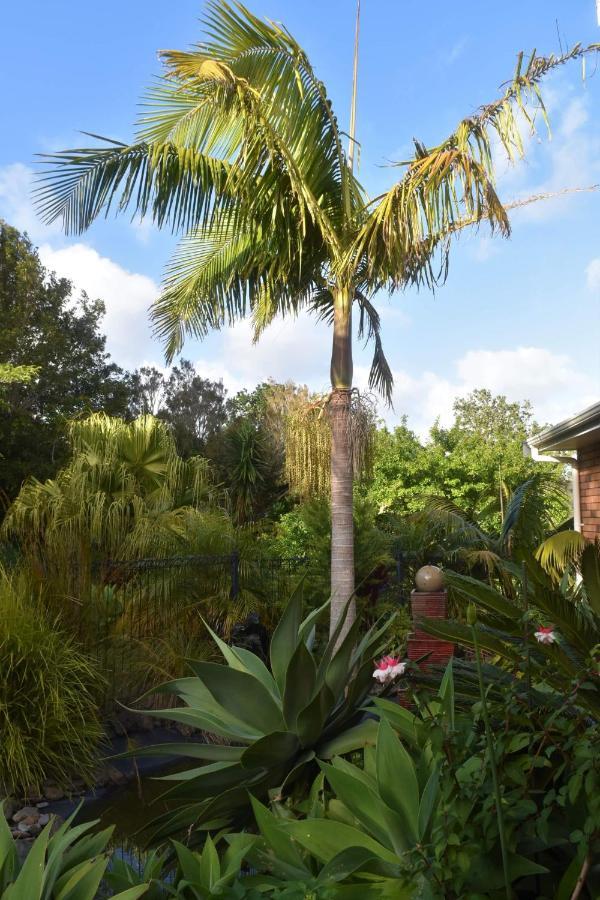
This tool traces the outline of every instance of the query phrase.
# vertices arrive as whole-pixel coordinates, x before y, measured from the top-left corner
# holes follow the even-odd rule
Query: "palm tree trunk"
[[[351,289],[341,288],[334,292],[334,320],[331,371],[332,392],[329,407],[332,434],[331,455],[331,603],[330,634],[335,629],[345,606],[354,591],[353,479],[351,432],[351,394],[353,369],[352,354]],[[339,640],[343,638],[356,616],[355,600],[352,600]]]

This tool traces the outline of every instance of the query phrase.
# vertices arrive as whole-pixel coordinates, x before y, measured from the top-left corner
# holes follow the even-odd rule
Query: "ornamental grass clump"
[[[96,761],[97,749],[102,732],[97,715],[96,691],[101,680],[94,667],[56,623],[49,620],[30,591],[25,575],[10,575],[0,570],[0,792],[6,795],[13,792],[37,794],[45,780],[67,787],[73,776],[90,781]]]

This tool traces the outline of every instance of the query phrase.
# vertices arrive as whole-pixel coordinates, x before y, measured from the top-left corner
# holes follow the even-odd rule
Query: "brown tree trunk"
[[[334,293],[334,327],[331,372],[332,393],[329,408],[332,434],[331,455],[331,603],[330,634],[334,629],[354,589],[353,480],[351,433],[351,394],[353,369],[352,358],[351,290],[341,289]],[[356,606],[353,598],[339,640],[341,640],[356,617]]]

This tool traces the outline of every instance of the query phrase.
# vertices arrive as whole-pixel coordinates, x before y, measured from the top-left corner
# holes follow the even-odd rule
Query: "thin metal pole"
[[[355,149],[356,117],[357,88],[358,76],[359,41],[360,25],[360,16],[361,0],[357,0],[355,35],[354,48],[353,75],[353,82],[351,103],[349,137],[348,160],[349,169],[352,173],[354,167]]]

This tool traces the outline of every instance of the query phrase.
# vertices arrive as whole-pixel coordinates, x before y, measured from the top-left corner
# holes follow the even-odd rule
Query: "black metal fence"
[[[82,645],[96,661],[104,679],[100,702],[105,715],[110,716],[122,705],[126,706],[157,685],[185,673],[185,658],[209,654],[214,650],[202,619],[208,620],[213,628],[225,635],[251,612],[257,612],[267,628],[271,627],[306,565],[304,558],[243,558],[236,552],[220,556],[189,556],[128,561],[106,561],[94,567],[88,588],[89,596],[82,598],[77,610],[77,630]],[[164,704],[164,698],[148,697],[140,702],[150,710]]]

